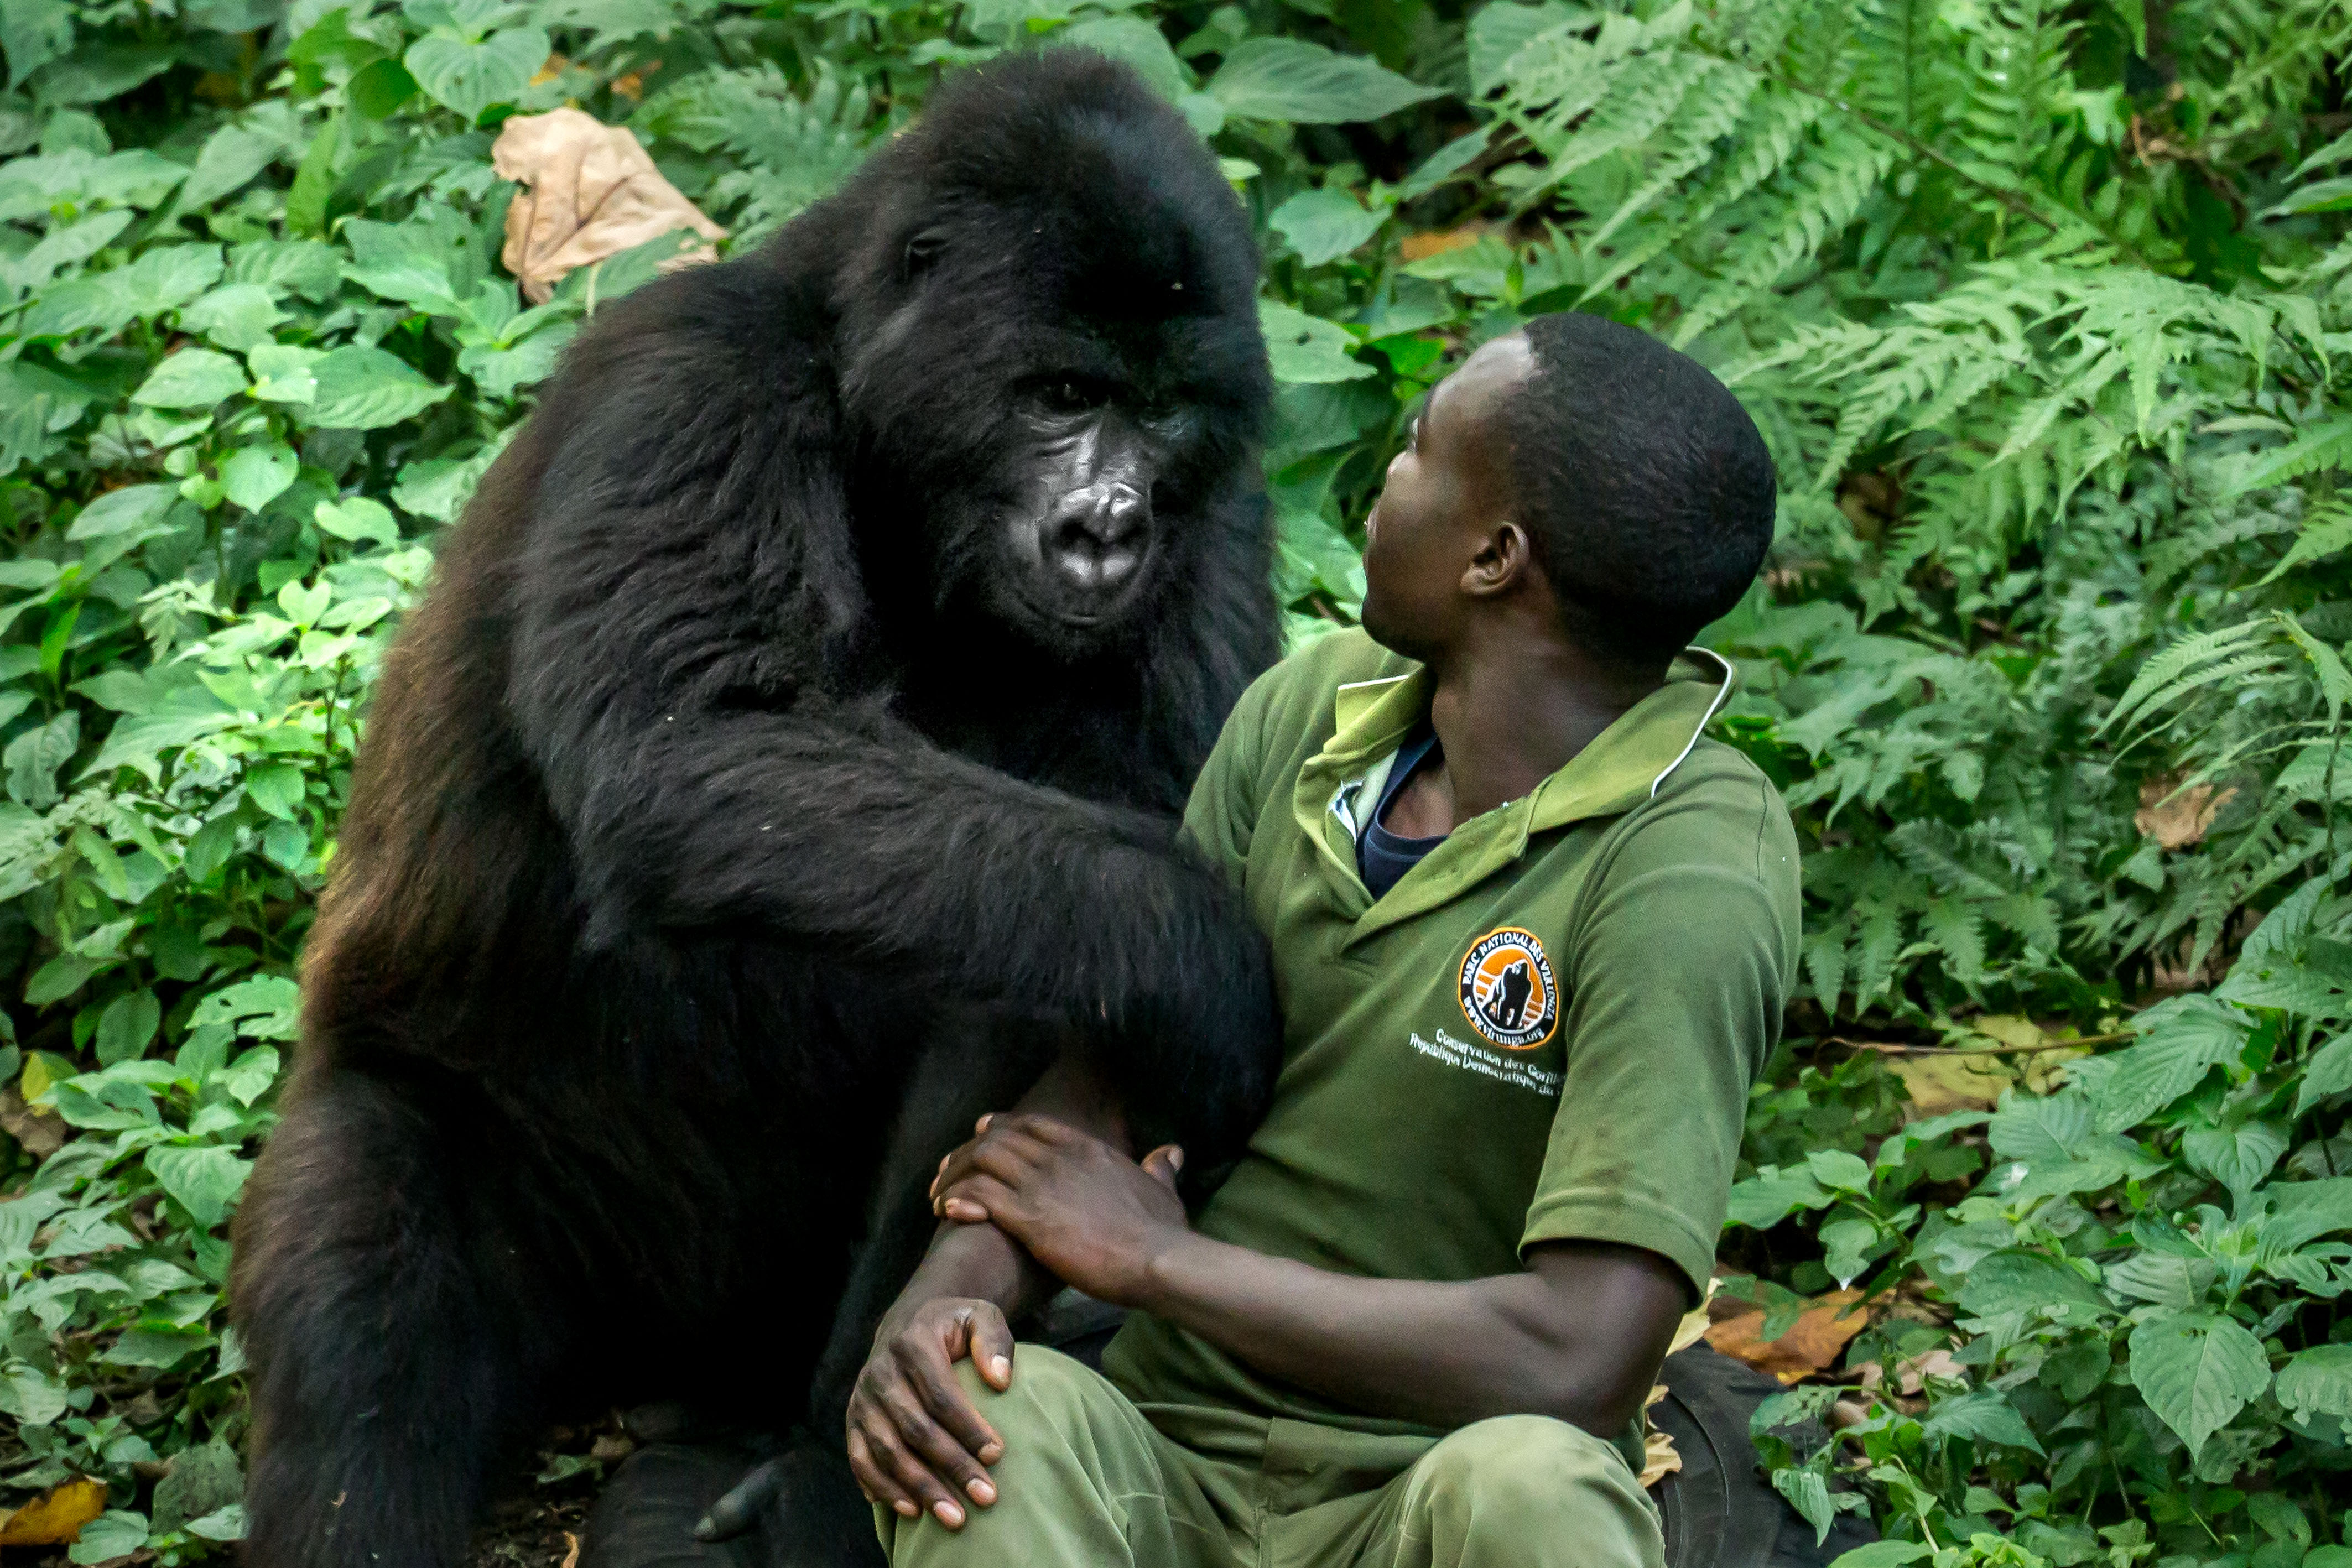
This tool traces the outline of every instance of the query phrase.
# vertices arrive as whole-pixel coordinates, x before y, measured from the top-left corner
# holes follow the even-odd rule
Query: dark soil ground
[[[497,1505],[490,1520],[477,1533],[467,1568],[565,1568],[573,1559],[593,1494],[583,1485],[559,1498],[520,1496]]]

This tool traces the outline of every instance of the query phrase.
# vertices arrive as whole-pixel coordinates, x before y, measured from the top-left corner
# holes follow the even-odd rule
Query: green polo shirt
[[[1190,799],[1185,831],[1238,884],[1272,948],[1286,1040],[1272,1109],[1236,1168],[1195,1217],[1204,1235],[1355,1276],[1455,1281],[1517,1271],[1528,1247],[1550,1240],[1595,1239],[1639,1246],[1670,1259],[1702,1293],[1728,1200],[1748,1088],[1776,1040],[1799,955],[1798,852],[1790,819],[1770,782],[1741,753],[1701,735],[1734,678],[1722,660],[1696,652],[1677,662],[1668,685],[1633,707],[1530,794],[1462,824],[1376,902],[1357,875],[1354,842],[1399,744],[1429,710],[1427,672],[1352,630],[1324,636],[1257,680],[1234,711]],[[1380,1434],[1429,1429],[1356,1412],[1256,1372],[1172,1323],[1138,1312],[1108,1348],[1104,1370],[1137,1403],[1214,1406]]]

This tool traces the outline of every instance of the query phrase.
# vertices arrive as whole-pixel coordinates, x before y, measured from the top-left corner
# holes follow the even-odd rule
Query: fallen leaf
[[[559,52],[551,54],[537,72],[530,79],[527,86],[540,86],[555,79],[571,65],[570,59]]]
[[[0,1547],[67,1546],[77,1542],[83,1527],[105,1511],[108,1492],[104,1482],[88,1478],[75,1478],[12,1512],[0,1525]]]
[[[2150,779],[2142,785],[2134,821],[2139,831],[2166,851],[2190,847],[2201,841],[2219,810],[2238,793],[2234,787],[2217,791],[2209,784],[2199,784],[2178,789],[2175,776],[2166,775]]]
[[[714,241],[727,234],[665,179],[630,130],[604,125],[579,110],[568,109],[506,120],[491,152],[495,172],[523,186],[509,207],[501,261],[532,303],[544,303],[566,274],[683,228]],[[706,246],[675,260],[670,267],[716,259],[716,251]]]
[[[1403,262],[1412,263],[1450,251],[1470,247],[1486,234],[1487,226],[1481,224],[1473,224],[1451,230],[1422,232],[1404,235],[1399,243],[1399,254]]]
[[[1780,1337],[1768,1342],[1759,1338],[1767,1315],[1760,1307],[1717,1320],[1703,1335],[1715,1349],[1790,1385],[1827,1369],[1836,1362],[1846,1344],[1868,1325],[1869,1314],[1858,1290],[1847,1289],[1818,1298]]]
[[[5,1131],[37,1160],[45,1159],[62,1146],[66,1139],[65,1123],[58,1115],[33,1111],[15,1088],[0,1089],[0,1131]]]
[[[1937,1348],[1898,1363],[1895,1369],[1898,1392],[1907,1396],[1917,1396],[1922,1392],[1926,1379],[1930,1377],[1965,1382],[1968,1376],[1966,1369],[1947,1349]]]
[[[1671,1437],[1649,1420],[1648,1410],[1667,1395],[1667,1385],[1659,1385],[1653,1387],[1644,1404],[1644,1463],[1639,1474],[1639,1482],[1645,1490],[1654,1488],[1668,1475],[1681,1470],[1683,1463]]]
[[[1669,1355],[1678,1353],[1699,1342],[1703,1338],[1711,1321],[1710,1309],[1717,1295],[1719,1281],[1710,1277],[1702,1302],[1680,1319],[1668,1350]]]
[[[1966,1053],[1896,1057],[1888,1061],[1888,1068],[1905,1085],[1911,1100],[1905,1112],[1909,1119],[1924,1119],[1963,1109],[1996,1107],[2000,1094],[2016,1077],[2007,1062],[1999,1055]]]
[[[564,1531],[563,1534],[566,1544],[566,1553],[560,1568],[577,1568],[581,1552],[580,1537],[572,1532]]]

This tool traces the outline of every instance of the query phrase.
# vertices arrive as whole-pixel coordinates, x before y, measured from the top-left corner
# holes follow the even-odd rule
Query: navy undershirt
[[[1357,841],[1357,858],[1360,879],[1376,900],[1381,897],[1437,846],[1447,835],[1411,838],[1391,833],[1381,823],[1396,796],[1416,772],[1443,758],[1433,728],[1425,722],[1405,738],[1391,768],[1369,823]]]

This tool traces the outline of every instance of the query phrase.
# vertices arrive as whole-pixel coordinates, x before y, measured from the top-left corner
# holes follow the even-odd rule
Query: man
[[[1658,1566],[1659,1526],[1637,1480],[1640,1410],[1680,1314],[1703,1292],[1734,1169],[1748,1087],[1772,1045],[1798,955],[1797,849],[1786,811],[1759,769],[1700,733],[1731,690],[1729,666],[1682,645],[1746,590],[1772,536],[1772,469],[1751,421],[1706,370],[1637,331],[1571,313],[1485,345],[1432,394],[1368,524],[1364,631],[1326,636],[1260,679],[1236,708],[1191,799],[1186,831],[1240,887],[1273,946],[1285,1017],[1285,1063],[1273,1108],[1241,1163],[1190,1221],[1172,1190],[1180,1149],[1133,1159],[1118,1111],[1081,1069],[1066,1069],[944,1163],[934,1199],[948,1226],[885,1324],[849,1415],[849,1453],[894,1563]],[[1014,1351],[1006,1318],[1056,1280],[1134,1311],[1096,1373],[1042,1346]]]

